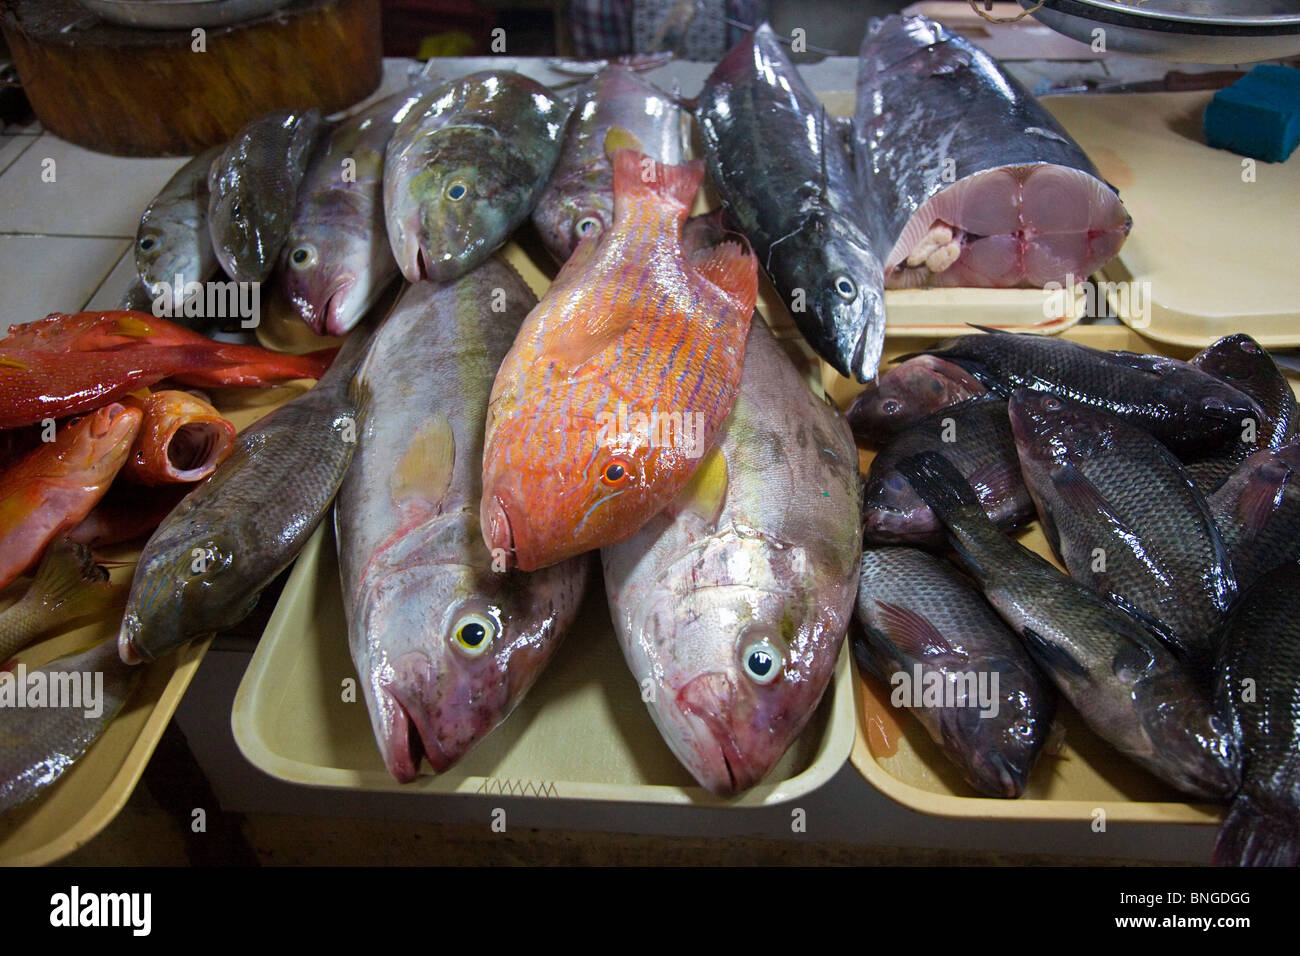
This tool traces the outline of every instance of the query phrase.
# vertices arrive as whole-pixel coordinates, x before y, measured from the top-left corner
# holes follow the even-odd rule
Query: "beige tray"
[[[881,792],[913,810],[938,816],[989,819],[1076,821],[1089,826],[1100,808],[1108,821],[1126,822],[1217,824],[1221,818],[1220,806],[1188,803],[1177,793],[1125,759],[1095,736],[1067,704],[1061,704],[1059,718],[1065,729],[1063,749],[1054,754],[1044,754],[1032,774],[1025,794],[1017,800],[1004,800],[982,797],[965,783],[916,719],[898,712],[889,703],[889,687],[855,669],[858,730],[851,758],[853,765]],[[1062,337],[1095,347],[1187,357],[1188,349],[1162,349],[1124,326],[1077,326]],[[843,408],[861,388],[824,367],[827,391]],[[1058,565],[1036,522],[1020,540],[1023,544]],[[892,341],[886,347],[886,364],[898,355],[932,344],[932,340]],[[861,451],[864,473],[874,453]]]

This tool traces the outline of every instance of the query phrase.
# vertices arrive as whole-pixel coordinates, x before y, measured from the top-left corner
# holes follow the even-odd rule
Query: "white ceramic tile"
[[[0,334],[11,324],[36,320],[54,311],[76,312],[80,310],[131,245],[128,240],[75,237],[16,236],[0,236]]]
[[[44,133],[0,175],[0,233],[23,233],[134,238],[143,209],[173,174],[187,161],[182,158],[147,159],[115,157],[86,150]],[[53,159],[54,182],[46,182],[42,177],[48,159]]]
[[[35,142],[33,137],[5,134],[0,136],[0,174],[13,163],[21,154]]]
[[[119,306],[124,295],[130,287],[139,283],[139,278],[135,262],[134,245],[128,245],[126,250],[119,259],[108,276],[85,304],[83,308],[87,310],[104,309],[114,309]]]

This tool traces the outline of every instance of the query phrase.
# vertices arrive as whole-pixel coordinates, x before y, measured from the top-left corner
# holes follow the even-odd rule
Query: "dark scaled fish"
[[[1045,536],[1070,573],[1148,623],[1175,648],[1198,674],[1208,673],[1217,649],[1218,632],[1236,594],[1236,581],[1228,554],[1205,500],[1167,448],[1144,431],[1100,411],[1041,393],[1018,389],[1009,401],[1010,419],[1023,474],[1042,521]]]
[[[938,545],[945,540],[942,523],[897,469],[900,461],[926,450],[943,453],[969,481],[990,518],[1001,527],[1012,528],[1033,518],[1033,503],[1022,477],[1005,402],[992,397],[970,399],[923,417],[891,441],[872,461],[864,490],[863,512],[865,537],[869,542]]]
[[[1289,564],[1273,569],[1243,596],[1233,615],[1218,665],[1217,697],[1220,709],[1241,739],[1243,754],[1243,781],[1218,834],[1212,858],[1216,865],[1265,866],[1300,866],[1300,566]]]
[[[860,666],[894,688],[891,697],[898,695],[972,787],[986,795],[1004,798],[1019,797],[1050,730],[1057,700],[1055,690],[1039,671],[1019,641],[968,580],[946,561],[913,548],[881,548],[864,552],[856,615],[863,631],[853,633],[853,650]],[[927,703],[922,687],[938,686],[938,702]]]
[[[1244,591],[1265,573],[1282,564],[1300,560],[1300,443],[1293,443],[1277,449],[1264,449],[1253,454],[1209,497],[1208,505],[1229,552],[1239,586]]]
[[[698,98],[697,117],[711,177],[729,216],[748,240],[809,344],[841,373],[864,382],[875,378],[882,350],[885,324],[882,266],[868,236],[864,200],[858,195],[849,153],[833,121],[794,68],[770,27],[764,24],[733,47],[712,72]]]
[[[485,260],[528,217],[559,156],[570,106],[535,81],[511,71],[486,71],[459,78],[437,88],[399,123],[388,146],[383,175],[383,195],[388,238],[400,270],[408,280],[454,280]]]
[[[1127,236],[1131,221],[1116,193],[1069,134],[1035,98],[982,49],[927,17],[889,17],[871,23],[860,49],[854,132],[855,163],[861,191],[880,207],[873,220],[873,237],[884,258],[885,283],[890,289],[923,286],[1035,286],[1087,277],[1116,254]]]
[[[987,330],[981,334],[961,336],[924,351],[962,366],[991,390],[1005,397],[1020,388],[1049,393],[1106,411],[1153,434],[1183,458],[1238,441],[1242,420],[1249,416],[1259,420],[1263,410],[1247,395],[1190,364],[1160,356],[1099,350],[1061,338]]]
[[[845,415],[856,437],[868,446],[881,447],[904,430],[926,416],[957,403],[986,393],[985,387],[961,367],[930,355],[921,355],[909,359],[881,375],[876,381],[867,383],[863,391],[857,395]]]
[[[182,284],[205,281],[217,272],[219,264],[212,245],[208,223],[208,175],[214,159],[224,150],[219,146],[205,151],[186,163],[168,182],[146,208],[141,218],[136,238],[135,261],[140,280],[150,296],[155,298],[174,288],[178,275]]]
[[[299,186],[315,145],[326,128],[317,109],[304,111],[276,110],[248,123],[211,164],[208,183],[209,194],[208,221],[213,248],[224,272],[237,281],[263,281],[269,276],[290,230]]]
[[[1218,800],[1230,799],[1240,783],[1240,754],[1236,739],[1182,664],[1140,623],[1104,597],[1063,574],[1044,559],[1006,537],[985,515],[965,480],[941,454],[925,453],[900,463],[899,468],[948,528],[950,543],[991,604],[1020,637],[1033,658],[1093,731],[1123,754],[1178,790],[1196,797]]]

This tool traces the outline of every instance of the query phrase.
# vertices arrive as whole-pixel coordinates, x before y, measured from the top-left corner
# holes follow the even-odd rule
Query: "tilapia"
[[[965,568],[974,576],[986,598],[1023,641],[1030,654],[1093,731],[1121,753],[1172,786],[1192,796],[1223,801],[1231,797],[1240,783],[1240,750],[1231,729],[1213,711],[1209,700],[1175,656],[1134,618],[1083,584],[1070,579],[1042,558],[1003,535],[986,516],[965,480],[943,456],[927,452],[901,462],[898,468],[947,526],[951,543]]]
[[[30,687],[35,685],[86,688],[80,700],[61,701],[64,706],[0,706],[0,813],[4,813],[36,797],[62,777],[71,766],[87,752],[121,710],[143,673],[143,669],[128,667],[119,660],[111,638],[83,652],[60,658],[42,667],[22,672]],[[0,673],[0,699],[18,693],[16,673]]]
[[[841,373],[864,382],[875,378],[883,345],[885,320],[882,264],[870,241],[866,199],[858,194],[847,147],[824,107],[809,90],[766,23],[735,45],[712,72],[699,96],[696,115],[712,178],[729,216],[752,243],[758,257],[808,343]]]
[[[215,255],[226,274],[237,281],[262,282],[269,276],[290,231],[298,189],[315,146],[326,128],[319,111],[313,108],[306,111],[276,110],[252,121],[239,132],[212,163],[209,175],[208,225]]]
[[[734,400],[741,376],[746,335],[757,297],[757,266],[745,240],[734,236],[704,248],[684,239],[683,227],[704,172],[701,161],[666,167],[627,148],[615,152],[615,218],[611,228],[584,239],[525,322],[494,383],[488,412],[481,522],[489,549],[526,571],[629,538],[684,487],[713,441]]]
[[[606,589],[615,629],[630,668],[664,740],[700,784],[716,794],[734,794],[757,784],[773,767],[810,719],[831,677],[853,608],[860,552],[857,457],[848,428],[830,405],[816,397],[760,320],[750,326],[740,393],[715,445],[683,494],[627,541],[602,549]]]
[[[383,174],[383,200],[389,241],[400,270],[409,281],[456,279],[486,259],[528,217],[558,158],[570,105],[536,82],[512,71],[487,71],[459,78],[437,88],[401,120],[388,145]]]
[[[367,347],[372,326],[362,325],[352,332],[328,371],[309,392],[277,408],[240,433],[230,456],[171,512],[146,543],[137,565],[118,641],[121,658],[130,664],[157,658],[198,636],[210,634],[238,623],[254,608],[262,590],[294,560],[328,509],[352,459],[365,396],[351,389],[352,376]]]
[[[854,653],[859,665],[888,685],[917,718],[970,785],[985,795],[1013,799],[1021,794],[1052,726],[1057,696],[1016,637],[972,585],[947,562],[914,548],[868,549],[863,555],[856,616],[863,629],[852,632]],[[923,686],[932,683],[940,688],[935,703]]]
[[[987,390],[981,383],[959,366],[929,355],[918,355],[884,373],[875,382],[868,382],[862,392],[857,395],[845,415],[856,437],[868,446],[880,447],[922,418],[959,402],[985,394]]]
[[[1221,711],[1240,737],[1243,753],[1243,782],[1220,829],[1212,857],[1216,865],[1300,866],[1300,565],[1285,564],[1271,571],[1244,595],[1234,613],[1218,665],[1217,697]]]
[[[1060,123],[1013,77],[978,46],[926,17],[890,16],[870,23],[860,49],[854,125],[855,164],[862,194],[874,198],[873,239],[882,253],[887,288],[926,286],[1037,286],[1086,278],[1119,252],[1132,223],[1117,193]]]
[[[560,264],[567,260],[585,234],[605,230],[613,221],[613,167],[610,155],[617,146],[629,146],[668,166],[685,161],[683,123],[689,119],[674,100],[621,64],[611,64],[577,90],[558,161],[532,212],[532,219],[545,245]]]
[[[1277,449],[1266,448],[1251,455],[1208,499],[1209,508],[1229,552],[1239,587],[1244,591],[1265,573],[1282,564],[1300,561],[1300,443],[1293,443]]]
[[[140,221],[135,244],[135,262],[140,281],[152,298],[171,292],[179,278],[182,284],[205,281],[219,270],[219,262],[213,249],[208,222],[209,187],[208,177],[211,166],[224,147],[218,146],[202,152],[180,168],[145,209]]]
[[[961,336],[924,351],[963,367],[992,391],[1006,397],[1019,388],[1045,392],[1106,411],[1153,434],[1183,458],[1238,440],[1244,417],[1260,420],[1263,412],[1251,397],[1188,363],[1161,356],[1099,350],[1060,338],[987,330],[980,334]]]
[[[36,639],[77,618],[107,610],[114,603],[115,593],[106,570],[95,562],[89,548],[61,538],[49,545],[31,583],[20,599],[0,613],[0,665]]]
[[[514,709],[546,665],[577,612],[590,562],[580,557],[534,573],[495,570],[479,524],[484,418],[493,377],[534,297],[510,266],[495,256],[452,284],[418,283],[408,287],[380,331],[358,376],[370,393],[367,421],[334,511],[349,642],[380,751],[390,772],[400,781],[415,779],[423,755],[439,773],[451,766]]]
[[[1090,586],[1156,628],[1197,674],[1208,673],[1216,652],[1218,632],[1238,590],[1227,550],[1204,499],[1170,451],[1147,433],[1104,412],[1041,393],[1018,390],[1009,401],[1010,419],[1023,474],[1038,511],[1045,536],[1074,579]]]
[[[897,469],[900,461],[923,451],[940,451],[954,464],[974,488],[988,516],[1001,527],[1012,528],[1033,518],[1034,505],[1022,477],[1005,402],[991,396],[969,399],[926,416],[899,434],[872,460],[864,491],[863,507],[865,539],[874,543],[941,544],[945,539],[943,525]]]

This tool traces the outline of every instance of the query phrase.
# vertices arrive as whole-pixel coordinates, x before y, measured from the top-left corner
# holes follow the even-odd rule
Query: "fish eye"
[[[601,474],[601,480],[605,485],[615,488],[622,487],[628,483],[630,474],[627,462],[622,459],[616,458],[608,462]]]
[[[766,685],[775,681],[782,671],[783,656],[778,648],[766,637],[745,646],[741,653],[742,666],[746,675],[757,684]]]
[[[470,612],[456,621],[453,631],[453,640],[456,647],[462,652],[472,657],[481,656],[490,648],[500,629],[498,624],[493,618],[477,612]]]
[[[854,299],[857,295],[857,288],[855,283],[848,276],[840,275],[835,278],[834,283],[835,290],[845,301]]]
[[[1044,408],[1050,411],[1056,411],[1062,409],[1062,404],[1060,400],[1049,395],[1043,402]]]
[[[316,262],[317,256],[315,248],[307,243],[294,249],[290,255],[290,261],[293,267],[301,269],[312,265]]]
[[[1029,720],[1021,719],[1014,722],[1010,728],[1013,734],[1020,737],[1029,737],[1032,729]]]
[[[139,248],[143,251],[149,251],[157,245],[157,242],[154,237],[144,237],[139,242]]]
[[[459,201],[465,197],[469,191],[469,187],[464,181],[457,179],[448,184],[444,191],[446,198],[452,201]]]
[[[600,220],[592,216],[585,216],[576,223],[575,230],[579,236],[588,234],[598,230],[602,227]]]
[[[891,398],[883,402],[881,407],[884,414],[893,416],[898,413],[902,407],[899,401]]]

